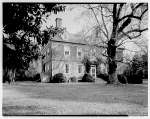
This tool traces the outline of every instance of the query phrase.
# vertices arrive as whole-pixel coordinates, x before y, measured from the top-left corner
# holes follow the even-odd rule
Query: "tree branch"
[[[108,40],[109,39],[108,35],[109,37],[108,32],[104,19],[102,12],[103,8],[101,6],[101,15],[104,26],[107,36]]]
[[[120,13],[124,4],[123,2],[122,4],[120,4],[117,15],[117,19],[119,19]]]
[[[140,33],[145,31],[149,29],[147,28],[141,30],[139,29],[133,29],[126,32],[125,33],[125,34],[129,34],[135,32],[140,32]]]
[[[106,37],[107,39],[108,41],[109,39],[106,33],[101,29],[100,24],[98,20],[94,11],[92,7],[91,9],[91,7],[88,3],[88,5],[94,14],[94,16],[99,26],[99,28],[103,33]]]

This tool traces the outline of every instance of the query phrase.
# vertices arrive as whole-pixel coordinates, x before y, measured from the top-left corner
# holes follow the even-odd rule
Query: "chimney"
[[[60,18],[56,18],[55,22],[56,20],[56,27],[58,28],[62,28],[62,19]]]

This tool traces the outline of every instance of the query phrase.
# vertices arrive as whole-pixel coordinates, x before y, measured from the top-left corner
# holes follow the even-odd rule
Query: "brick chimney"
[[[62,19],[60,18],[56,18],[55,22],[56,20],[56,27],[58,28],[62,28]]]

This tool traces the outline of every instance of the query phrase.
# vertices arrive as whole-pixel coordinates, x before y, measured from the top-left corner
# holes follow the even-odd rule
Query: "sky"
[[[78,7],[72,10],[69,10],[70,6],[71,5],[67,5],[65,12],[60,12],[56,14],[51,14],[49,18],[48,17],[47,21],[48,22],[43,25],[43,29],[44,29],[46,25],[47,26],[53,25],[55,28],[56,24],[55,19],[57,18],[61,18],[62,20],[62,27],[66,27],[66,30],[70,33],[76,34],[78,32],[82,30],[82,25],[83,25],[85,21],[82,20],[78,21],[74,20],[78,17],[79,13],[80,15],[83,11],[83,9]],[[123,45],[128,49],[133,51],[137,51],[141,49],[134,44],[130,42],[131,43],[127,43]],[[126,53],[130,53],[134,55],[134,52],[126,51],[124,52]]]
[[[57,18],[61,18],[62,20],[62,27],[66,27],[67,28],[66,30],[70,33],[74,33],[74,34],[78,32],[82,29],[81,25],[82,24],[74,20],[78,17],[77,16],[83,11],[79,11],[81,10],[77,8],[70,11],[68,8],[69,7],[67,7],[65,12],[60,12],[56,14],[51,14],[47,21],[47,22],[48,23],[44,24],[43,28],[45,28],[45,25],[48,26],[52,25],[55,26],[56,26],[56,24],[55,19]]]

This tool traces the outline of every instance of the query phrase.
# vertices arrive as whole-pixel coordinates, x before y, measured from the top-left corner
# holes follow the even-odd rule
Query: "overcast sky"
[[[66,27],[68,32],[71,33],[75,34],[80,31],[82,30],[82,26],[84,23],[85,22],[80,20],[80,23],[78,20],[78,22],[75,20],[82,11],[83,13],[83,9],[81,8],[76,8],[72,10],[69,10],[69,6],[71,5],[67,5],[66,10],[65,12],[59,12],[58,14],[54,14],[50,15],[50,17],[48,19],[46,24],[43,25],[43,28],[45,28],[45,25],[48,26],[52,25],[55,26],[56,26],[56,24],[55,19],[57,18],[61,18],[62,20],[62,27]],[[139,47],[138,47],[132,43],[127,43],[126,42],[125,47],[131,50],[135,51],[139,50]]]
[[[43,29],[45,26],[46,25],[47,26],[51,25],[56,26],[56,24],[55,19],[57,18],[61,18],[62,20],[62,27],[66,27],[68,32],[70,33],[74,33],[74,34],[81,30],[82,29],[81,25],[83,24],[76,21],[75,22],[75,17],[76,19],[78,15],[82,12],[81,9],[76,8],[71,11],[68,9],[68,8],[67,6],[65,12],[60,12],[56,14],[51,14],[47,21],[47,23],[43,25]]]

